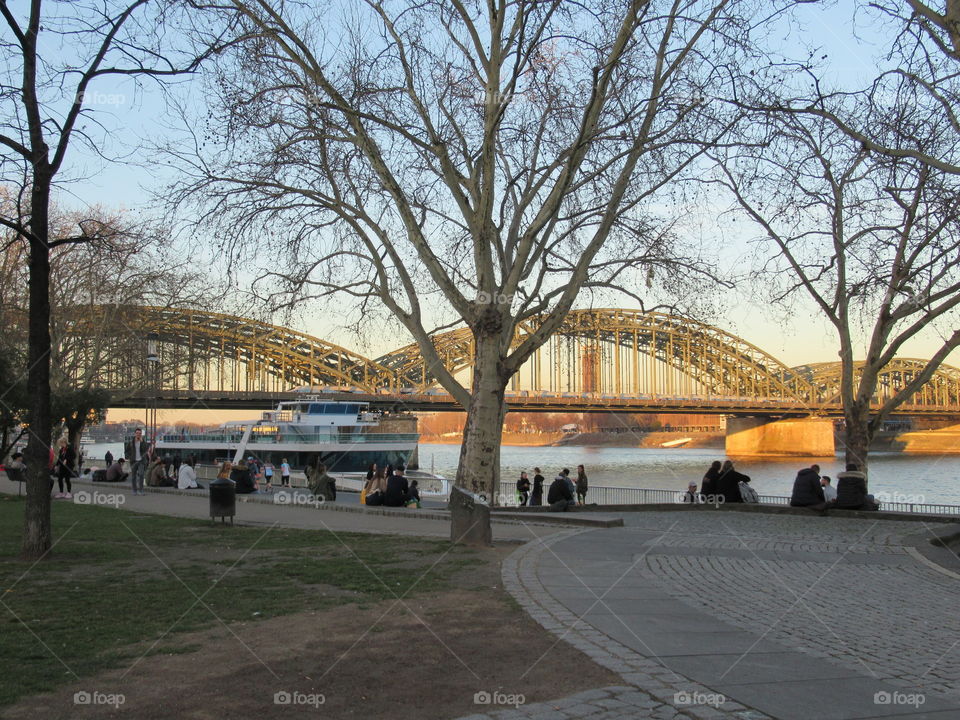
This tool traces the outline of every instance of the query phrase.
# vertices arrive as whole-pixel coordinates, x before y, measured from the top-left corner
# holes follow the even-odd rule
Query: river
[[[504,446],[501,451],[501,471],[504,482],[514,482],[523,469],[531,473],[538,465],[549,482],[565,466],[575,475],[577,464],[584,464],[591,484],[601,486],[659,488],[683,491],[690,480],[700,481],[711,461],[726,459],[719,449],[675,449],[566,446],[552,447]],[[907,502],[960,504],[960,455],[910,455],[877,452],[870,455],[869,488],[874,494],[884,493]],[[740,460],[735,468],[751,477],[751,484],[760,494],[789,495],[797,470],[815,462],[821,465],[821,473],[833,477],[844,468],[840,455],[834,460],[792,457]],[[452,479],[455,475],[460,445],[420,443],[420,468]],[[123,451],[122,443],[85,445],[85,454],[91,458],[101,458],[108,449],[116,456]]]
[[[683,449],[588,447],[577,446],[543,447],[504,446],[501,450],[501,469],[503,481],[515,481],[523,469],[532,474],[533,466],[539,466],[549,482],[565,466],[575,475],[577,464],[583,464],[591,484],[601,486],[660,488],[684,491],[690,479],[699,482],[711,461],[727,459],[719,449]],[[909,497],[905,502],[960,504],[960,455],[910,455],[877,452],[870,455],[869,482],[870,492]],[[843,469],[842,456],[833,459],[789,457],[741,460],[734,463],[738,470],[751,477],[751,484],[759,494],[789,495],[798,469],[817,462],[821,467],[821,473],[833,477]],[[421,443],[420,448],[420,468],[452,478],[455,474],[460,446]]]

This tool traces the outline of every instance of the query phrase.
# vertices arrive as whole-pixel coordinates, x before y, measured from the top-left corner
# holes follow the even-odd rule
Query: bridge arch
[[[903,408],[960,407],[960,368],[942,363],[933,375],[909,401]],[[894,358],[879,374],[875,403],[884,402],[895,394],[920,373],[929,361],[915,358]],[[808,380],[825,404],[840,403],[841,362],[814,363],[796,367],[794,371]],[[863,365],[862,361],[855,363],[855,380],[859,381]]]
[[[99,379],[105,386],[125,388],[144,386],[148,369],[145,363],[147,334],[156,332],[161,360],[158,386],[167,389],[202,389],[244,391],[288,391],[299,386],[349,386],[372,392],[378,387],[389,386],[392,375],[390,370],[356,353],[312,335],[252,319],[207,310],[143,306],[119,307],[98,306],[77,311],[71,328],[73,333],[88,337],[136,338],[135,344],[115,344],[115,350],[122,350],[125,362],[105,364]],[[86,349],[77,349],[77,368],[81,367]]]
[[[810,403],[817,401],[813,388],[808,380],[767,353],[739,337],[697,321],[663,313],[618,309],[572,310],[554,336],[528,363],[529,388],[538,390],[609,393],[613,394],[634,393],[764,398]],[[378,358],[376,362],[396,372],[398,385],[423,390],[436,385],[437,376],[425,363],[415,343]],[[469,370],[473,339],[469,329],[461,328],[436,335],[433,343],[446,368],[455,374]],[[519,326],[512,344],[517,346],[540,325],[536,317]]]

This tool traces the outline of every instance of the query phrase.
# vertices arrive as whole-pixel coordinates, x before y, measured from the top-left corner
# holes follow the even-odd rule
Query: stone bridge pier
[[[800,418],[778,419],[759,417],[728,417],[725,443],[726,455],[734,456],[794,455],[812,457],[833,457],[835,453],[834,432],[833,421],[827,418]]]

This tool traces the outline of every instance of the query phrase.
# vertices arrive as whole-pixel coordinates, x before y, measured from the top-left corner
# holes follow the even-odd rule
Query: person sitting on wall
[[[835,502],[837,495],[836,488],[831,485],[831,478],[828,476],[822,476],[820,480],[824,495],[825,501],[829,504]]]
[[[548,490],[547,503],[551,512],[562,512],[577,508],[571,487],[566,476],[561,473],[554,480],[551,484]]]
[[[372,476],[367,482],[365,487],[366,493],[365,500],[365,504],[369,506],[382,506],[387,487],[387,480],[384,468],[376,468],[373,472]]]
[[[703,496],[697,491],[697,483],[694,481],[690,481],[687,490],[683,496],[682,502],[689,504],[700,504],[704,502]]]
[[[258,487],[247,465],[242,460],[233,466],[230,472],[230,479],[236,484],[236,494],[252,494],[258,492]]]
[[[174,487],[175,485],[171,479],[167,477],[165,464],[163,458],[157,455],[151,464],[147,482],[148,485],[154,487]]]
[[[854,463],[847,463],[845,472],[837,473],[837,498],[834,506],[840,509],[845,509],[874,511],[879,509],[879,503],[875,500],[873,495],[867,493],[866,475],[860,470],[858,465]]]
[[[403,507],[409,497],[409,485],[407,480],[403,474],[404,469],[403,465],[399,465],[394,468],[393,475],[387,481],[387,487],[384,497],[383,505],[393,507]]]
[[[722,503],[741,503],[743,502],[740,492],[740,481],[749,483],[750,479],[749,477],[735,470],[732,461],[727,460],[723,462],[720,475],[715,484],[715,494],[722,498]]]
[[[201,485],[197,482],[197,475],[195,469],[195,461],[192,455],[187,458],[185,463],[182,462],[179,467],[177,485],[178,489],[203,489]]]
[[[826,510],[826,502],[819,474],[819,466],[800,469],[795,479],[790,502],[791,507],[804,507],[813,510]]]
[[[125,482],[128,476],[128,474],[124,471],[123,466],[125,458],[121,456],[116,459],[106,470],[105,478],[106,482]]]

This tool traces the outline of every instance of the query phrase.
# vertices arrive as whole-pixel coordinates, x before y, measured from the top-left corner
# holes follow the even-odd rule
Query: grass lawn
[[[138,514],[122,510],[58,502],[52,506],[55,544],[50,557],[34,565],[19,560],[24,498],[0,495],[0,674],[0,706],[110,668],[128,667],[146,654],[191,652],[197,648],[177,639],[180,633],[243,620],[255,622],[279,615],[356,603],[362,608],[370,603],[449,589],[455,572],[481,562],[475,552],[440,540],[272,528],[230,527],[203,521]]]

